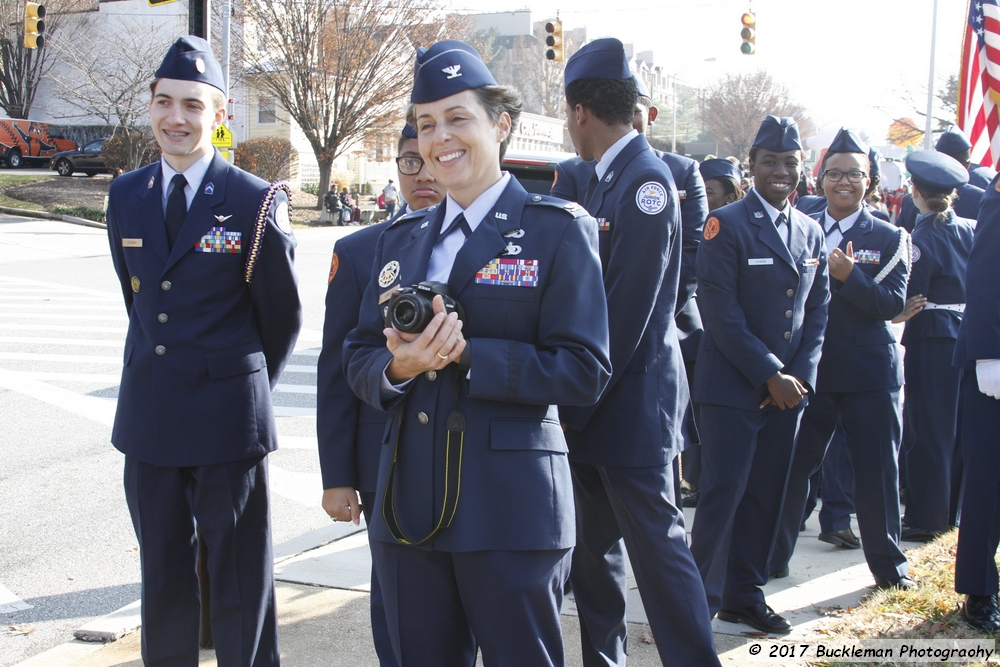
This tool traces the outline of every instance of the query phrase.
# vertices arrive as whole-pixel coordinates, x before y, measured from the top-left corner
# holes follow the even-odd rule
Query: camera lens
[[[404,330],[413,325],[417,317],[417,310],[414,304],[407,300],[397,304],[394,313],[394,319],[400,330]]]

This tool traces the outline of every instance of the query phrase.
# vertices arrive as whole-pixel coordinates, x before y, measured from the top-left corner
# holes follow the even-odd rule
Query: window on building
[[[258,101],[258,125],[270,125],[276,123],[276,100],[272,97],[261,97]]]

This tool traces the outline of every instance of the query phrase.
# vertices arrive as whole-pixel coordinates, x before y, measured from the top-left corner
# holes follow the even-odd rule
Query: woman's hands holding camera
[[[402,333],[393,328],[386,328],[383,332],[386,337],[386,345],[394,357],[386,369],[386,377],[392,384],[398,384],[430,370],[440,370],[450,364],[459,360],[466,346],[466,342],[461,332],[463,324],[455,312],[446,316],[443,298],[437,294],[433,299],[434,316],[422,333]]]

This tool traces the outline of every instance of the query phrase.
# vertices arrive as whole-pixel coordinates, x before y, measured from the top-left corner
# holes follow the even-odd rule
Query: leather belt
[[[966,305],[965,303],[955,304],[937,304],[929,302],[924,305],[924,310],[946,310],[960,313],[964,313]]]

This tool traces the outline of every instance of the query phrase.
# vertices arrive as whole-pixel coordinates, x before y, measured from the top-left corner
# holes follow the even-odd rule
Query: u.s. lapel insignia
[[[422,229],[426,228],[429,224],[429,222],[431,221],[427,220],[420,225],[420,229]]]
[[[610,171],[605,178],[605,183],[610,183],[614,176],[614,171]]]
[[[763,218],[764,214],[763,212],[759,211],[754,211],[754,217],[758,219]]]
[[[215,219],[220,223],[222,223],[226,221],[232,217],[232,215],[214,215]]]
[[[524,230],[519,228],[502,234],[503,238],[522,238],[524,235]]]
[[[379,286],[383,288],[387,288],[395,282],[400,270],[399,262],[394,260],[386,264],[380,272],[378,282]]]
[[[151,176],[147,184],[147,189],[152,189],[155,181],[155,175],[154,175],[152,176]]]
[[[210,181],[206,186],[204,190],[204,194],[207,195],[212,195],[214,192],[214,184]]]

